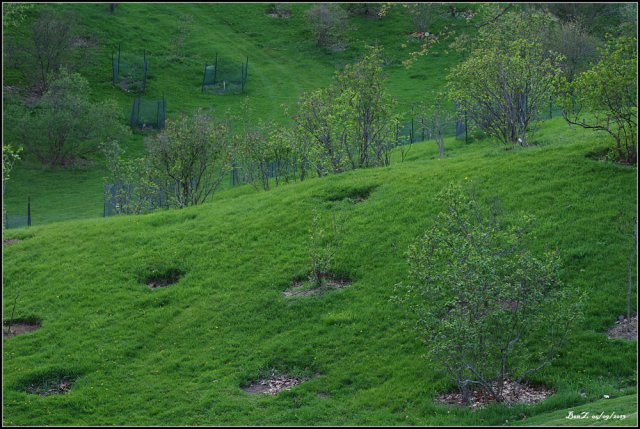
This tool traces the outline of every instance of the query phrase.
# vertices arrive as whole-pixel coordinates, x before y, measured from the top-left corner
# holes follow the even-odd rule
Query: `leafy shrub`
[[[416,313],[418,330],[428,349],[431,358],[446,371],[468,402],[472,387],[479,386],[498,402],[503,400],[503,382],[510,378],[520,383],[526,377],[551,363],[565,339],[571,325],[581,314],[580,299],[575,299],[560,279],[560,257],[557,251],[546,252],[541,256],[534,256],[525,248],[525,240],[534,219],[524,215],[513,226],[502,227],[494,214],[489,214],[474,200],[468,197],[459,186],[451,185],[438,195],[438,202],[444,205],[431,228],[409,248],[410,282],[397,286],[401,292],[398,299]]]

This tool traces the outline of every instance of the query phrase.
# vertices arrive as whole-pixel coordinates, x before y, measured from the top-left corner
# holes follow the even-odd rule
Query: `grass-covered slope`
[[[602,399],[596,402],[563,410],[542,414],[527,420],[516,422],[520,425],[551,426],[638,426],[638,409],[637,394],[632,394],[613,399]]]
[[[9,232],[8,237],[23,240],[3,248],[3,313],[6,320],[17,294],[16,318],[39,318],[43,326],[37,331],[3,341],[3,423],[16,425],[93,424],[174,425],[273,424],[392,425],[501,424],[559,412],[600,398],[605,393],[614,397],[636,393],[636,344],[607,339],[606,331],[625,308],[627,261],[632,245],[631,235],[616,228],[619,221],[632,219],[636,208],[636,170],[589,159],[584,155],[603,145],[589,133],[569,130],[560,120],[549,123],[538,135],[540,146],[511,152],[488,141],[467,145],[448,141],[447,158],[439,160],[434,143],[415,145],[404,164],[397,160],[391,167],[363,170],[302,182],[258,194],[246,186],[221,193],[210,203],[198,207],[138,216],[63,222]],[[390,300],[394,285],[406,278],[405,249],[432,221],[439,208],[432,198],[450,181],[475,183],[482,199],[499,198],[506,215],[526,212],[537,217],[535,251],[542,251],[544,244],[557,245],[561,251],[566,285],[588,291],[586,318],[571,337],[558,362],[532,379],[558,390],[549,400],[535,406],[495,407],[475,412],[435,405],[432,398],[453,388],[428,360],[405,312]],[[314,209],[326,215],[337,212],[346,217],[346,234],[335,259],[335,271],[354,280],[351,287],[319,297],[287,299],[282,294],[295,278],[308,272],[308,231]],[[311,379],[275,397],[247,395],[240,387],[272,368]],[[34,381],[56,375],[79,377],[68,394],[42,397],[23,391]],[[140,281],[153,270],[179,269],[185,274],[176,285],[152,291]],[[339,197],[374,188],[368,199],[357,204]]]

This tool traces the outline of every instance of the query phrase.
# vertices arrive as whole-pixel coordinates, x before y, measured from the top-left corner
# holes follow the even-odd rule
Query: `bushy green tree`
[[[198,110],[191,116],[184,115],[177,120],[167,121],[166,129],[147,140],[148,158],[155,182],[159,188],[172,195],[171,201],[176,207],[181,208],[204,203],[208,197],[214,193],[230,168],[233,148],[231,143],[227,125],[216,121],[208,113]]]
[[[548,16],[537,14],[524,15],[515,13],[501,19],[500,25],[493,25],[490,31],[481,28],[475,47],[464,62],[453,68],[447,78],[450,98],[458,102],[463,110],[467,112],[469,119],[477,125],[479,129],[509,145],[527,146],[527,133],[542,109],[556,93],[561,71],[560,63],[562,58],[557,54],[548,51],[540,39],[550,24]]]
[[[234,136],[234,162],[233,169],[239,180],[252,185],[257,189],[260,185],[267,192],[272,184],[278,186],[282,183],[288,183],[290,179],[295,178],[298,167],[298,155],[295,149],[295,142],[292,131],[286,127],[279,127],[261,120],[256,121],[249,103],[249,98],[242,105],[241,124],[235,128]]]
[[[348,27],[348,19],[347,14],[344,9],[337,4],[331,3],[320,3],[309,9],[306,13],[307,20],[316,42],[317,46],[328,48],[340,48],[344,47],[346,43],[345,38]]]
[[[637,65],[637,37],[609,37],[604,48],[600,50],[600,60],[588,70],[578,75],[574,81],[564,86],[564,102],[563,115],[569,124],[580,126],[585,128],[608,133],[614,141],[611,157],[621,162],[637,164]]]
[[[560,278],[561,261],[557,251],[551,251],[535,257],[527,248],[532,218],[525,215],[510,226],[501,225],[497,217],[488,213],[478,202],[465,194],[460,186],[450,185],[439,194],[437,201],[443,208],[425,234],[409,247],[408,256],[410,279],[407,283],[399,286],[401,302],[406,303],[416,316],[419,335],[425,342],[431,360],[443,368],[459,388],[464,397],[469,400],[472,389],[479,387],[496,400],[502,402],[504,382],[509,379],[520,383],[529,375],[549,365],[556,356],[567,335],[570,326],[580,315],[579,299],[575,299]]]
[[[350,127],[351,110],[349,105],[345,103],[345,98],[341,98],[341,93],[334,85],[326,88],[304,93],[298,103],[298,112],[294,117],[296,131],[301,151],[308,164],[308,169],[312,169],[318,176],[343,172],[351,167],[355,169],[355,163],[350,163],[352,156],[349,152],[350,136],[354,135]]]
[[[355,63],[346,65],[336,76],[340,93],[338,103],[342,102],[346,107],[349,122],[349,127],[352,131],[356,159],[355,162],[356,168],[375,166],[385,166],[390,164],[390,152],[394,146],[394,134],[400,118],[393,113],[397,103],[388,92],[386,86],[386,75],[383,68],[384,61],[382,48],[375,46],[369,46],[361,60]]]
[[[50,83],[48,89],[37,104],[34,112],[25,115],[19,122],[19,134],[28,153],[34,155],[45,164],[52,166],[69,167],[99,151],[102,143],[114,140],[119,141],[128,137],[130,133],[124,125],[124,120],[117,104],[112,100],[97,102],[90,101],[90,92],[87,80],[77,73],[71,73],[62,68],[59,73]]]
[[[356,63],[347,65],[344,69],[336,73],[332,86],[303,94],[298,103],[298,113],[294,117],[299,144],[304,147],[309,165],[318,175],[337,173],[350,169],[390,165],[390,151],[395,147],[397,139],[396,132],[399,121],[398,115],[394,113],[396,102],[387,92],[381,48],[369,47],[363,58]]]

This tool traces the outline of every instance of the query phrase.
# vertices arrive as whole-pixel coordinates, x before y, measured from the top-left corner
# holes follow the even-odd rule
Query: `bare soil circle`
[[[15,322],[8,326],[8,323],[3,324],[3,339],[11,338],[20,335],[30,332],[32,332],[40,328],[40,322]]]
[[[636,315],[628,319],[620,320],[616,322],[616,325],[608,331],[608,339],[621,339],[631,341],[637,341],[638,335],[637,322],[638,324],[638,316]]]
[[[542,386],[532,386],[525,384],[519,384],[512,380],[505,380],[503,389],[504,404],[510,405],[521,404],[531,404],[539,402],[546,399],[555,392],[551,389]],[[484,408],[488,405],[497,402],[491,396],[481,389],[477,389],[472,392],[470,404],[465,403],[462,394],[458,392],[444,394],[437,397],[436,402],[440,404],[452,406],[468,407],[473,410]],[[493,388],[497,387],[497,383],[495,383]]]
[[[254,381],[249,385],[241,388],[246,392],[250,394],[268,394],[274,396],[285,390],[290,390],[290,389],[306,380],[290,376],[285,374],[286,375],[274,375],[267,379],[262,379]]]
[[[38,384],[32,384],[26,389],[28,393],[35,394],[42,396],[48,396],[53,395],[66,394],[71,388],[73,384],[73,380],[69,378],[64,378],[60,380],[53,380]]]

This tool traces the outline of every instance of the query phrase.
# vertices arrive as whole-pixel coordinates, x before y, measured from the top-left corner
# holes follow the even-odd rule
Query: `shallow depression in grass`
[[[184,272],[178,269],[174,268],[164,270],[152,269],[150,274],[145,277],[144,283],[151,289],[155,289],[167,287],[176,284],[184,274]]]
[[[10,338],[27,333],[32,332],[40,328],[41,324],[40,320],[33,318],[28,319],[24,319],[8,320],[3,322],[3,339]]]

